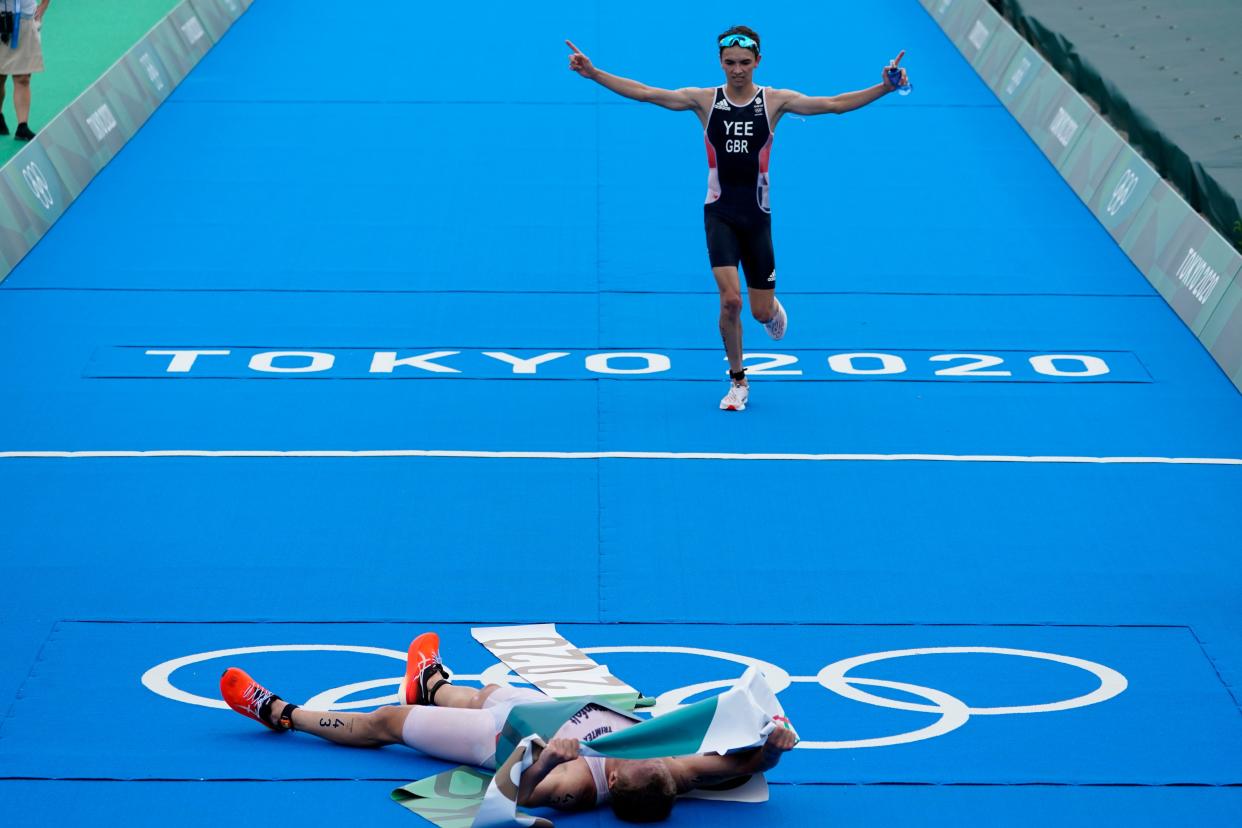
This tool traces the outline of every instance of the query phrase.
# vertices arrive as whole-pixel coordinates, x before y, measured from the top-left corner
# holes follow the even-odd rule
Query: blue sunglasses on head
[[[719,47],[723,49],[734,46],[753,50],[758,53],[758,43],[751,37],[741,34],[730,34],[719,40]]]

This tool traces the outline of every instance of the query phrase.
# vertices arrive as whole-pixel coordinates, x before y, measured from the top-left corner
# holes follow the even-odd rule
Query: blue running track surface
[[[547,622],[669,709],[719,689],[750,663],[764,668],[805,741],[773,773],[770,803],[682,803],[670,825],[1242,825],[1242,532],[1242,397],[914,0],[840,4],[559,3],[471,8],[376,0],[355,20],[328,0],[259,0],[0,287],[0,718],[0,824],[419,824],[386,798],[389,788],[446,766],[403,748],[351,752],[304,737],[278,738],[224,709],[214,695],[220,670],[236,663],[290,698],[357,710],[392,701],[409,637],[428,627],[442,632],[446,660],[464,683],[493,680],[498,666],[469,636],[470,625]],[[900,48],[916,89],[842,117],[784,118],[772,152],[774,234],[789,335],[777,343],[746,318],[752,405],[742,414],[717,410],[726,385],[700,214],[707,166],[696,118],[625,100],[565,70],[568,36],[601,68],[666,88],[720,83],[712,35],[741,20],[764,35],[757,82],[821,95],[868,87]],[[615,825],[605,812],[563,818],[566,825]]]

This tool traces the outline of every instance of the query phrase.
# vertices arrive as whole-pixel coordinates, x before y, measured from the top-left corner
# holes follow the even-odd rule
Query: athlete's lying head
[[[646,760],[624,760],[616,763],[608,779],[610,804],[616,816],[624,821],[641,823],[662,821],[668,817],[676,800],[677,790],[676,784],[667,766],[661,759]]]

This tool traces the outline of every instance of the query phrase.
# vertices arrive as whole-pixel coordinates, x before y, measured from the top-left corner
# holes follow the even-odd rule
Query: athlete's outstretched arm
[[[704,90],[690,87],[673,90],[652,87],[642,83],[605,72],[595,67],[587,56],[580,51],[571,41],[565,40],[572,52],[569,58],[569,68],[583,77],[593,80],[612,91],[625,97],[642,102],[652,103],[671,110],[692,110],[701,113],[703,109]]]
[[[865,89],[832,96],[808,96],[792,90],[776,90],[779,100],[778,115],[787,112],[801,115],[842,114],[865,106],[893,91],[896,87],[889,83],[887,73],[888,68],[897,67],[904,54],[903,49],[892,62],[883,70],[881,83]],[[905,69],[900,69],[901,84],[905,84],[907,80]]]
[[[769,735],[765,744],[752,750],[723,755],[712,754],[678,757],[665,760],[677,785],[679,793],[720,784],[736,778],[764,772],[776,766],[782,756],[796,745],[797,738],[792,730],[777,728]]]

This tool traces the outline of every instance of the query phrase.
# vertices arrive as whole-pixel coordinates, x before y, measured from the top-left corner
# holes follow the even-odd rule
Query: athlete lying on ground
[[[489,685],[478,690],[453,685],[440,659],[438,635],[424,632],[411,643],[401,694],[406,704],[383,707],[368,713],[310,711],[280,699],[238,668],[228,668],[221,678],[221,694],[231,708],[280,733],[296,729],[344,746],[375,747],[401,743],[443,760],[493,769],[507,757],[495,757],[497,737],[514,705],[549,702],[548,697],[534,690]],[[771,769],[798,741],[792,730],[776,728],[762,747],[722,756],[716,754],[637,760],[581,756],[578,744],[632,726],[636,722],[594,703],[586,703],[558,729],[540,756],[522,776],[517,804],[527,807],[550,807],[567,811],[584,810],[609,802],[618,818],[636,822],[658,821],[668,817],[677,795]]]

